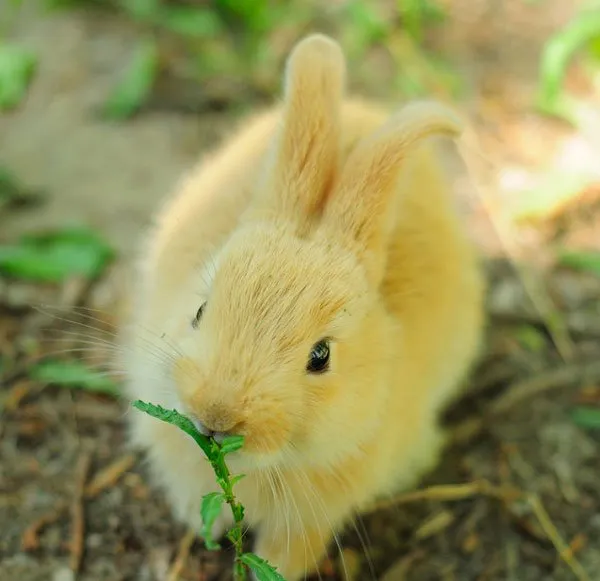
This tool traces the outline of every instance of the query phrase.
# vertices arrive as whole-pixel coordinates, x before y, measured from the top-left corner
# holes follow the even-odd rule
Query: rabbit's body
[[[192,172],[159,215],[142,261],[126,361],[131,396],[193,414],[213,430],[245,434],[249,452],[231,455],[231,468],[247,475],[234,489],[246,509],[247,522],[258,530],[257,553],[278,566],[288,581],[295,581],[315,567],[335,531],[374,498],[411,486],[436,462],[442,442],[437,419],[441,407],[455,395],[478,350],[482,321],[482,283],[475,257],[452,206],[446,179],[432,146],[409,141],[419,129],[419,115],[403,125],[386,133],[387,112],[378,106],[353,99],[337,105],[335,91],[315,83],[316,99],[305,99],[306,119],[290,129],[294,95],[320,74],[301,67],[312,49],[324,51],[327,82],[336,84],[330,68],[339,65],[333,44],[319,37],[305,42],[290,65],[291,105],[266,112],[247,123],[233,138]],[[201,496],[217,488],[212,470],[193,441],[175,428],[140,414],[133,414],[133,436],[148,451],[152,472],[163,485],[178,517],[199,528]],[[310,374],[302,368],[301,354],[324,336],[331,349],[331,366]],[[396,162],[385,157],[394,145],[411,149]],[[319,117],[319,106],[340,109],[339,124],[329,120],[329,109]],[[193,330],[189,322],[206,299],[206,310]],[[453,130],[451,121],[437,122],[439,133]],[[367,188],[355,201],[342,192]],[[276,193],[297,188],[298,199]],[[302,158],[288,163],[286,154]],[[311,136],[311,114],[317,119]]]

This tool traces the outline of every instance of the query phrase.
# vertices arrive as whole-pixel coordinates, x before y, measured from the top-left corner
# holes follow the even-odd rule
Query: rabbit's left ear
[[[327,193],[332,184],[338,167],[340,132],[340,109],[346,74],[345,61],[340,45],[322,34],[313,34],[303,39],[294,47],[287,62],[285,77],[283,117],[273,148],[266,178],[266,201],[270,210],[289,218],[304,221],[313,217],[322,210]]]

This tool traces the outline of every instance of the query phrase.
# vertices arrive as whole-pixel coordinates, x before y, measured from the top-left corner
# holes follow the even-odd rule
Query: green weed
[[[0,245],[0,273],[11,277],[51,283],[63,282],[70,277],[75,276],[93,279],[99,276],[114,256],[114,250],[94,232],[84,228],[68,228],[43,233],[26,235],[20,238],[17,243]]]
[[[104,374],[88,367],[83,362],[77,361],[65,361],[50,359],[38,363],[33,366],[27,371],[30,378],[42,383],[56,385],[106,395],[113,397],[118,397],[120,393],[116,384],[108,377]]]
[[[581,406],[577,406],[571,412],[571,417],[574,423],[583,429],[596,431],[600,430],[600,408]]]
[[[540,76],[537,103],[537,108],[543,113],[571,120],[571,110],[573,105],[563,93],[563,82],[569,63],[574,56],[576,52],[588,47],[593,55],[600,41],[600,5],[583,11],[564,28],[551,37],[544,48],[540,64]]]
[[[174,71],[178,80],[201,86],[209,102],[214,89],[218,100],[247,95],[269,96],[279,87],[281,63],[290,47],[290,41],[307,31],[331,28],[330,33],[339,38],[351,58],[359,60],[376,45],[386,46],[394,35],[404,36],[417,46],[421,43],[426,28],[445,19],[445,13],[434,0],[399,0],[389,16],[381,5],[367,3],[360,0],[348,0],[337,8],[325,7],[313,2],[273,0],[256,0],[245,2],[234,0],[215,0],[197,5],[184,5],[166,0],[45,0],[48,7],[55,9],[106,9],[122,15],[136,25],[142,38],[126,71],[102,108],[105,119],[124,120],[136,114],[148,100],[160,73]],[[427,68],[424,82],[420,73],[403,82],[410,94],[425,93],[434,76],[454,94],[456,81],[445,64],[434,62],[433,57],[422,55],[412,69]],[[236,79],[235,87],[246,85],[248,91],[238,94],[234,88],[223,96],[222,89],[232,79]],[[411,68],[402,60],[402,68]]]
[[[243,548],[243,531],[244,507],[237,501],[232,488],[244,475],[231,475],[225,460],[226,455],[241,449],[243,445],[243,436],[229,436],[220,444],[213,439],[205,436],[197,430],[191,420],[174,410],[167,410],[159,406],[138,400],[132,403],[135,408],[157,419],[177,427],[194,439],[209,461],[215,473],[216,480],[222,491],[207,494],[202,498],[201,511],[203,526],[201,533],[209,550],[215,550],[220,548],[212,535],[212,526],[222,511],[224,504],[228,504],[234,518],[234,526],[225,534],[235,549],[234,572],[234,581],[246,581],[248,569],[253,571],[259,581],[285,581],[273,566],[257,555],[245,552]]]
[[[37,66],[37,56],[30,51],[18,45],[6,43],[0,43],[0,111],[5,111],[13,109],[19,105],[25,97],[36,70]]]
[[[401,16],[404,29],[408,32],[415,42],[420,43],[423,41],[423,36],[425,28],[430,25],[442,22],[446,19],[446,13],[442,7],[432,0],[398,0],[397,4],[399,12]]]
[[[577,252],[572,251],[561,254],[558,260],[560,265],[576,270],[590,273],[600,277],[600,253],[596,252],[585,252],[581,251]]]
[[[105,104],[102,112],[106,118],[114,120],[121,120],[131,117],[145,101],[153,86],[159,71],[159,65],[158,50],[155,42],[151,39],[145,39],[138,44],[128,68],[119,85],[114,88],[113,92]]]

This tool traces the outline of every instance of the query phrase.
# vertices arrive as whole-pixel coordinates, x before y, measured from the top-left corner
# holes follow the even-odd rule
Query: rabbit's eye
[[[328,340],[323,339],[315,344],[312,348],[306,368],[309,373],[317,374],[315,373],[323,373],[328,370],[330,358],[330,345]]]
[[[192,328],[196,329],[202,317],[206,305],[205,301],[200,307],[196,313],[195,317],[192,319],[191,324]]]

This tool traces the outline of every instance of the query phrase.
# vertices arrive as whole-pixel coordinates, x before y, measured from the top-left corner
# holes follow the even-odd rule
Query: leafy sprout
[[[233,492],[233,487],[244,475],[231,475],[225,460],[226,456],[241,449],[243,445],[243,436],[229,436],[220,443],[200,433],[190,419],[174,410],[168,410],[160,406],[138,400],[132,403],[137,409],[157,419],[175,426],[193,438],[207,458],[215,473],[215,479],[223,492],[212,492],[203,496],[200,508],[203,524],[201,532],[208,550],[217,550],[221,546],[213,539],[212,529],[225,504],[229,505],[234,518],[234,526],[225,534],[235,548],[234,575],[235,581],[246,581],[248,569],[252,570],[259,581],[285,581],[277,569],[260,557],[252,553],[244,552],[243,545],[243,531],[244,507],[238,501]]]

